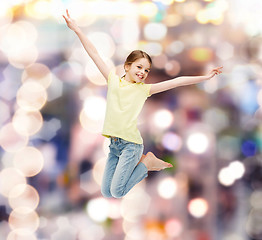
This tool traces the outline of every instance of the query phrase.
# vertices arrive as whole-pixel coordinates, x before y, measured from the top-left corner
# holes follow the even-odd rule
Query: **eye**
[[[143,68],[141,66],[137,66],[138,70],[139,69]]]
[[[151,70],[147,70],[146,68],[145,72],[149,73],[150,71]]]

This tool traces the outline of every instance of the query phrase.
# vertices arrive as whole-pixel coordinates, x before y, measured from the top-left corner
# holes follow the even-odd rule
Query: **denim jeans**
[[[104,197],[110,197],[121,198],[129,192],[131,188],[142,180],[147,177],[148,173],[146,166],[142,163],[138,163],[143,153],[144,148],[142,144],[138,144],[134,143],[118,138],[112,137],[111,140],[110,147],[109,145],[110,151],[106,164],[103,179],[101,188],[101,192]]]

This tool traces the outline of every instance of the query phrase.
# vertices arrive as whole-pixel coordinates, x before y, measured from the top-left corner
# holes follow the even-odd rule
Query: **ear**
[[[124,67],[125,71],[128,72],[130,68],[130,65],[129,64],[125,64]]]

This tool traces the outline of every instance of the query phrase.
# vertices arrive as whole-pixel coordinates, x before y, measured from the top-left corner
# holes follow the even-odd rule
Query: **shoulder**
[[[113,81],[119,81],[120,80],[120,76],[118,75],[117,74],[115,68],[114,68],[110,70],[108,77],[108,83],[112,82]]]

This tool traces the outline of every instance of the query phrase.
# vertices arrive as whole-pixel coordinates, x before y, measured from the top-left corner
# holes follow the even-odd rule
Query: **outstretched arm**
[[[154,84],[152,84],[150,92],[150,94],[154,94],[168,90],[176,87],[194,84],[211,79],[213,77],[218,74],[222,73],[222,67],[218,67],[211,70],[210,73],[205,76],[187,76],[179,77],[166,81]]]
[[[68,27],[76,33],[86,51],[91,58],[94,62],[102,74],[105,78],[107,80],[110,70],[98,53],[98,52],[94,46],[91,42],[82,31],[78,25],[76,23],[70,16],[68,10],[66,10],[66,17],[64,14],[63,16],[66,22]]]

